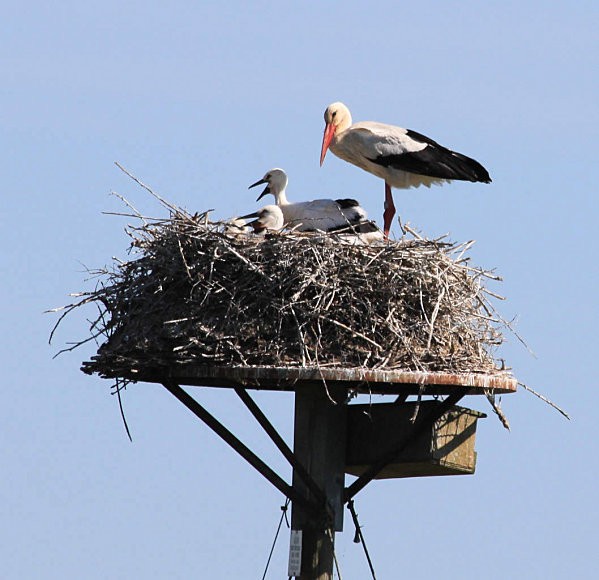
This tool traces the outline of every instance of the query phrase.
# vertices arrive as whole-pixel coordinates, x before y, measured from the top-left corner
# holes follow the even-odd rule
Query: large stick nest
[[[505,324],[492,306],[494,294],[485,288],[486,281],[499,279],[491,273],[470,265],[464,255],[470,244],[456,244],[416,237],[371,246],[342,244],[336,236],[280,233],[264,237],[227,234],[221,224],[210,223],[205,216],[194,216],[175,208],[168,220],[147,220],[138,215],[141,225],[127,229],[131,238],[130,261],[115,261],[111,268],[98,271],[99,283],[94,291],[81,294],[79,301],[66,307],[63,316],[78,306],[95,302],[100,312],[91,323],[91,337],[101,342],[96,356],[83,364],[83,371],[106,377],[130,376],[137,368],[166,368],[176,364],[232,366],[308,366],[489,374],[502,372],[494,357],[495,348],[502,343]]]

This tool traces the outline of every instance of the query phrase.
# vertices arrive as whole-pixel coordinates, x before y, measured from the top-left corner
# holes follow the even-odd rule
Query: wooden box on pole
[[[417,437],[388,465],[377,475],[375,479],[474,474],[476,464],[475,437],[477,420],[486,415],[460,406],[454,406],[439,419],[433,423]],[[349,405],[348,412],[346,458],[346,473],[358,476],[362,475],[368,467],[395,447],[413,427],[413,423],[418,414],[428,412],[431,407],[439,404],[435,401],[423,401],[419,403],[404,403],[400,405],[388,403]]]

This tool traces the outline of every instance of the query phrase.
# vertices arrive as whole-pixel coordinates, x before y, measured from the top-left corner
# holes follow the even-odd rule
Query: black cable
[[[278,525],[274,539],[268,558],[264,572],[261,580],[265,580],[266,576],[270,563],[274,550],[278,537],[283,520],[284,518],[288,527],[289,525],[287,518],[287,510],[290,500],[287,498],[284,506],[281,506],[282,513]]]
[[[356,533],[354,539],[354,543],[361,543],[363,547],[368,563],[372,576],[373,580],[376,580],[376,576],[370,556],[366,546],[356,512],[355,512],[353,499],[350,499],[347,503],[350,512],[356,529]]]

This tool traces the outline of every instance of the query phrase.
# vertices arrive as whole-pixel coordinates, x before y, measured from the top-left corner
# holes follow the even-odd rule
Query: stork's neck
[[[271,191],[275,199],[276,205],[281,206],[289,205],[286,195],[286,188],[284,187],[279,190],[271,187]]]
[[[352,124],[352,119],[350,111],[346,108],[340,113],[340,117],[338,119],[335,131],[335,137],[336,137],[348,129]]]

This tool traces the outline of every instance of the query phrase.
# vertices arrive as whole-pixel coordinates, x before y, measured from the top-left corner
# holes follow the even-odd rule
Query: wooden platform
[[[517,380],[507,373],[489,375],[473,373],[463,374],[414,372],[353,368],[347,369],[306,367],[244,367],[189,365],[177,365],[165,370],[139,369],[120,377],[137,381],[163,383],[166,379],[182,385],[196,386],[239,387],[259,390],[294,391],[299,386],[322,385],[323,381],[329,386],[340,386],[354,389],[361,393],[382,394],[415,394],[442,395],[450,394],[458,387],[469,387],[468,395],[485,394],[485,390],[494,394],[505,394],[517,391]]]

